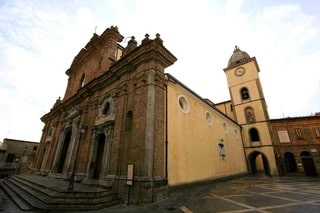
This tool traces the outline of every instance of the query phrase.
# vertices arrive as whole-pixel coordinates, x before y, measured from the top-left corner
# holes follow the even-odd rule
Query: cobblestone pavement
[[[89,211],[92,213],[97,212],[101,213],[106,212],[114,213],[129,212],[183,212],[188,213],[192,212],[196,213],[217,212],[223,213],[236,212],[270,212],[275,213],[279,212],[284,213],[294,212],[313,213],[320,212],[320,177],[280,177],[248,176],[227,181],[195,186],[178,190],[171,193],[169,198],[164,201],[145,206],[126,205],[122,204],[97,211]],[[4,212],[13,212],[11,213],[22,212],[15,205],[1,190],[0,192],[0,208]]]

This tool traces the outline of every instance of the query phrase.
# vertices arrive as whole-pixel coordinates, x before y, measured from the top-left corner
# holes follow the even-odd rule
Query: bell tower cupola
[[[228,67],[234,65],[241,63],[243,61],[250,59],[250,57],[248,53],[244,51],[240,50],[241,49],[237,46],[236,45],[232,55],[231,56],[228,62]]]

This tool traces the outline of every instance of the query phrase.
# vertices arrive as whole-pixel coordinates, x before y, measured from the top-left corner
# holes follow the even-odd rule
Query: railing
[[[0,169],[16,169],[17,167],[17,163],[7,162],[0,162]]]

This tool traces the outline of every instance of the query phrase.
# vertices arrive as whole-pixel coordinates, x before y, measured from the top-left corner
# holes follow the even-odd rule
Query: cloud
[[[234,17],[235,16],[240,12],[241,6],[243,2],[243,0],[226,0],[226,11],[228,16]]]

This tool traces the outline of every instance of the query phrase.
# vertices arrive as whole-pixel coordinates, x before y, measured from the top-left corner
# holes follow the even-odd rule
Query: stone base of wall
[[[148,204],[162,200],[166,199],[168,194],[168,186],[166,178],[155,178],[139,177],[135,177],[134,182],[133,180],[133,185],[127,185],[127,181],[125,176],[119,176],[114,179],[114,188],[118,193],[118,195],[124,203],[128,203],[128,199],[130,204],[136,204],[141,205]]]

